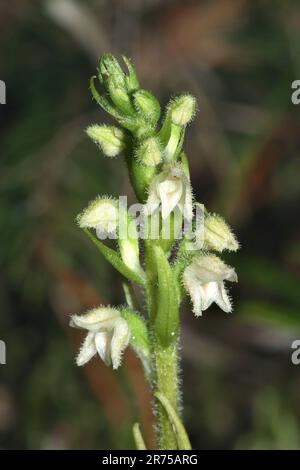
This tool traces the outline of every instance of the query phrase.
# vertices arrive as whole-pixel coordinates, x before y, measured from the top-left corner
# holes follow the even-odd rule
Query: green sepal
[[[126,278],[138,284],[143,285],[145,284],[145,279],[141,276],[127,267],[120,257],[118,253],[114,250],[108,247],[94,236],[88,229],[84,228],[83,230],[95,245],[107,261],[111,263],[112,266]]]
[[[154,322],[156,335],[163,346],[167,346],[177,341],[179,322],[179,308],[176,282],[170,265],[168,261],[167,256],[160,246],[153,246],[153,252],[155,260],[158,284],[157,289],[157,310]]]

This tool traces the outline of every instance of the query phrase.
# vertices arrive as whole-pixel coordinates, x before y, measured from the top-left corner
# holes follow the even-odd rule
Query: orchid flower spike
[[[89,310],[85,315],[74,315],[71,317],[70,326],[87,330],[88,332],[77,357],[76,362],[78,366],[83,366],[98,353],[100,357],[108,367],[112,363],[113,369],[117,369],[121,363],[122,354],[129,343],[130,337],[130,330],[127,321],[121,317],[120,312],[116,309],[108,307],[100,307]]]
[[[231,267],[225,264],[221,259],[214,255],[203,255],[194,256],[192,263],[184,270],[183,279],[184,286],[191,298],[193,305],[193,311],[197,317],[198,316],[202,315],[202,311],[207,310],[214,301],[220,308],[226,312],[231,312],[232,308],[230,300],[225,288],[224,281],[237,282],[237,276],[235,270]]]
[[[162,219],[166,219],[177,206],[189,222],[193,216],[193,208],[191,184],[182,167],[180,164],[166,164],[161,171],[152,181],[149,188],[149,194],[146,206],[146,210],[148,214],[152,214],[161,204]]]

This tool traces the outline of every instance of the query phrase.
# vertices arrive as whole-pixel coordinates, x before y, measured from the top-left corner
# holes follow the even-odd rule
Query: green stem
[[[153,359],[155,366],[156,377],[155,378],[154,395],[158,392],[164,395],[178,414],[179,397],[178,382],[178,370],[177,349],[176,344],[173,343],[165,348],[159,345],[158,341],[154,341],[153,355]],[[177,441],[172,424],[166,411],[159,401],[156,406],[157,426],[157,434],[158,448],[161,450],[177,450]]]
[[[147,278],[146,289],[149,319],[150,337],[150,343],[152,358],[152,390],[154,397],[157,392],[164,395],[178,414],[179,399],[178,378],[178,359],[177,355],[178,333],[178,329],[175,330],[171,339],[167,344],[163,342],[157,331],[157,316],[159,311],[161,286],[159,284],[160,277],[158,274],[158,268],[155,256],[156,248],[154,242],[146,241],[145,246],[146,264]],[[159,450],[173,450],[178,448],[177,443],[176,436],[166,410],[161,403],[156,400],[155,411],[157,442]]]

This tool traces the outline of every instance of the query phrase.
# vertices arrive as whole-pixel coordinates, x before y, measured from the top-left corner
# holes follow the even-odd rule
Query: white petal
[[[189,294],[191,298],[193,305],[193,311],[197,317],[202,315],[202,307],[201,292],[200,285],[196,278],[195,278],[192,270],[190,266],[185,269],[183,276],[183,280],[184,286],[186,290]]]
[[[73,315],[71,319],[71,326],[73,326],[89,330],[90,331],[97,331],[101,328],[111,328],[115,320],[119,316],[119,312],[116,309],[104,307],[98,307],[100,308],[95,308],[89,311],[83,315]]]
[[[162,208],[162,217],[163,219],[167,218],[177,205],[181,198],[183,190],[182,183],[180,180],[167,180],[160,184],[158,190],[160,196]]]
[[[111,358],[110,354],[111,346],[111,339],[112,335],[111,332],[102,331],[95,334],[95,343],[96,349],[100,357],[108,367],[111,363]]]
[[[146,211],[148,214],[152,214],[158,207],[160,203],[160,200],[157,194],[156,189],[156,185],[154,184],[152,184],[149,189],[149,194],[147,202],[145,206]]]
[[[220,308],[227,313],[231,312],[232,310],[231,302],[229,297],[225,288],[224,282],[220,282],[218,285],[218,295],[215,301]]]
[[[97,352],[94,340],[94,334],[93,332],[89,332],[86,337],[81,347],[78,355],[76,359],[76,362],[78,366],[82,366],[88,362]]]
[[[129,342],[130,338],[130,331],[127,323],[122,317],[116,322],[111,343],[111,356],[113,367],[113,369],[117,369],[120,365],[123,351],[127,346]]]
[[[198,285],[191,288],[193,289],[190,289],[190,295],[193,305],[193,312],[198,318],[198,316],[202,316],[202,295],[201,290]]]
[[[205,283],[215,281],[219,281],[228,280],[233,282],[237,282],[237,277],[235,271],[232,267],[226,265],[221,259],[214,255],[202,255],[194,257],[192,264],[190,265],[194,270],[195,274],[201,283]]]

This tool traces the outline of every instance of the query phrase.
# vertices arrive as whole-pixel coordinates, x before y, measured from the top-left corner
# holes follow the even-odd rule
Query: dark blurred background
[[[47,0],[0,0],[0,78],[7,84],[7,105],[0,105],[0,305],[0,338],[7,344],[7,365],[0,365],[0,447],[9,449],[132,448],[131,425],[139,419],[150,447],[153,443],[149,395],[136,358],[127,352],[123,367],[117,374],[96,359],[83,369],[76,368],[73,358],[82,336],[68,328],[68,316],[102,302],[123,303],[119,278],[74,225],[75,215],[97,194],[127,194],[129,188],[122,159],[106,160],[83,132],[88,123],[108,122],[108,118],[91,99],[87,85],[101,53],[127,54],[134,62],[144,88],[149,88],[165,105],[171,95],[187,90],[198,98],[199,113],[189,130],[186,148],[191,164],[192,181],[197,198],[210,209],[222,213],[238,234],[242,249],[226,259],[238,270],[239,284],[231,290],[235,308],[231,316],[211,307],[202,318],[194,319],[189,304],[185,306],[182,332],[184,408],[185,421],[195,448],[281,449],[300,448],[300,367],[291,363],[291,342],[300,338],[300,140],[299,127],[300,107],[291,103],[291,81],[300,78],[300,6],[298,1],[238,0],[209,1],[149,0]]]

